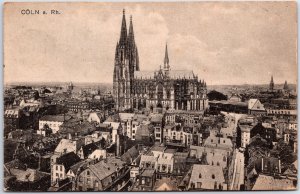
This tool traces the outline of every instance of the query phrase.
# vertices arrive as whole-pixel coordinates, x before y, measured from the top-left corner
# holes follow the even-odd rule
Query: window
[[[90,171],[88,169],[87,173],[88,177],[90,175]]]
[[[202,182],[197,182],[197,188],[201,188],[202,184]]]
[[[60,166],[60,171],[62,171],[62,166]]]
[[[97,180],[96,180],[94,185],[96,185],[94,187],[98,188],[99,186],[99,184]]]
[[[87,184],[90,184],[91,180],[90,182],[90,178],[87,178]]]
[[[56,169],[58,172],[58,166],[56,164]]]
[[[213,173],[212,175],[212,179],[215,179],[215,175]]]
[[[199,178],[202,178],[202,174],[200,172],[199,174]]]

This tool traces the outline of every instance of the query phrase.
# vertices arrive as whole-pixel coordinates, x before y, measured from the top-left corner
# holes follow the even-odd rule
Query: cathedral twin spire
[[[134,32],[133,29],[132,16],[130,16],[130,18],[129,31],[127,35],[127,28],[125,15],[125,11],[123,8],[123,13],[121,29],[119,44],[121,46],[127,46],[132,48],[132,50],[135,46]]]
[[[134,32],[133,27],[132,16],[130,16],[129,32],[128,30],[127,32],[127,27],[125,13],[125,9],[123,9],[123,13],[122,20],[120,38],[118,44],[117,42],[116,55],[116,61],[119,55],[120,57],[121,55],[121,60],[124,58],[128,58],[131,62],[130,61],[131,65],[134,63],[134,70],[139,71],[139,63],[138,50],[135,43]],[[124,55],[120,54],[123,52],[119,53],[120,48],[121,49],[124,49]]]

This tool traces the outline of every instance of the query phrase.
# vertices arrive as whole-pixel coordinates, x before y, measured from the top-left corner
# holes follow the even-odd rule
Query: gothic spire
[[[272,90],[274,89],[274,83],[273,76],[272,74],[271,79],[269,89]]]
[[[115,60],[117,60],[119,54],[118,51],[119,46],[119,42],[117,42],[115,54]]]
[[[286,90],[290,89],[288,87],[287,81],[285,81],[283,89]]]
[[[125,15],[125,9],[123,9],[123,15],[122,20],[121,31],[119,44],[122,46],[126,44],[127,34],[126,20]]]
[[[139,59],[138,50],[136,46],[136,71],[139,71],[140,70],[139,65]]]
[[[128,42],[130,47],[134,47],[135,44],[134,33],[133,29],[132,16],[130,16],[130,23],[129,27]]]
[[[169,68],[169,61],[168,52],[167,45],[166,43],[165,53],[164,64],[164,68]]]
[[[273,74],[271,77],[271,83],[274,83],[273,78]]]

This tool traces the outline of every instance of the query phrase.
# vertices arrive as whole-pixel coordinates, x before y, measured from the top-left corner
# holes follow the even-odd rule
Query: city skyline
[[[22,3],[18,6],[6,7],[11,13],[7,15],[4,27],[4,39],[5,43],[4,52],[4,83],[19,82],[65,82],[74,81],[96,83],[112,83],[115,47],[120,32],[121,16],[123,7],[126,11],[126,20],[132,15],[136,42],[139,49],[140,63],[143,70],[158,70],[163,63],[165,43],[168,43],[170,63],[171,69],[192,69],[199,79],[204,80],[210,85],[268,84],[273,74],[275,84],[287,82],[295,84],[297,80],[297,52],[296,3],[279,3],[258,2],[257,6],[249,7],[247,2],[231,3],[207,3],[201,2],[187,4],[183,3],[175,4],[169,3],[170,9],[163,10],[157,3],[142,4],[138,3],[115,3],[75,4],[69,9],[65,3],[51,4],[51,7],[61,11],[60,15],[45,16],[41,15],[21,15],[19,10],[26,5]],[[45,5],[38,4],[30,5],[32,9],[44,9]],[[176,17],[171,17],[176,12]],[[29,67],[32,71],[26,71]],[[186,22],[190,18],[194,19]]]

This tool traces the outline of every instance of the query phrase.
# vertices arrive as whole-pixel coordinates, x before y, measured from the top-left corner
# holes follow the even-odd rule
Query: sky
[[[283,83],[286,79],[290,83],[297,83],[297,21],[296,2],[211,2],[151,3],[5,3],[4,11],[4,82],[83,82],[112,83],[115,51],[116,44],[119,39],[121,26],[122,10],[125,9],[128,28],[130,15],[132,15],[136,43],[139,52],[140,70],[158,70],[163,63],[165,46],[167,42],[171,69],[178,70],[191,70],[209,85],[240,84],[268,84],[273,74],[275,84]],[[22,10],[39,10],[41,14],[22,14]],[[50,10],[58,10],[61,14],[50,14]],[[46,11],[46,15],[41,12]]]

